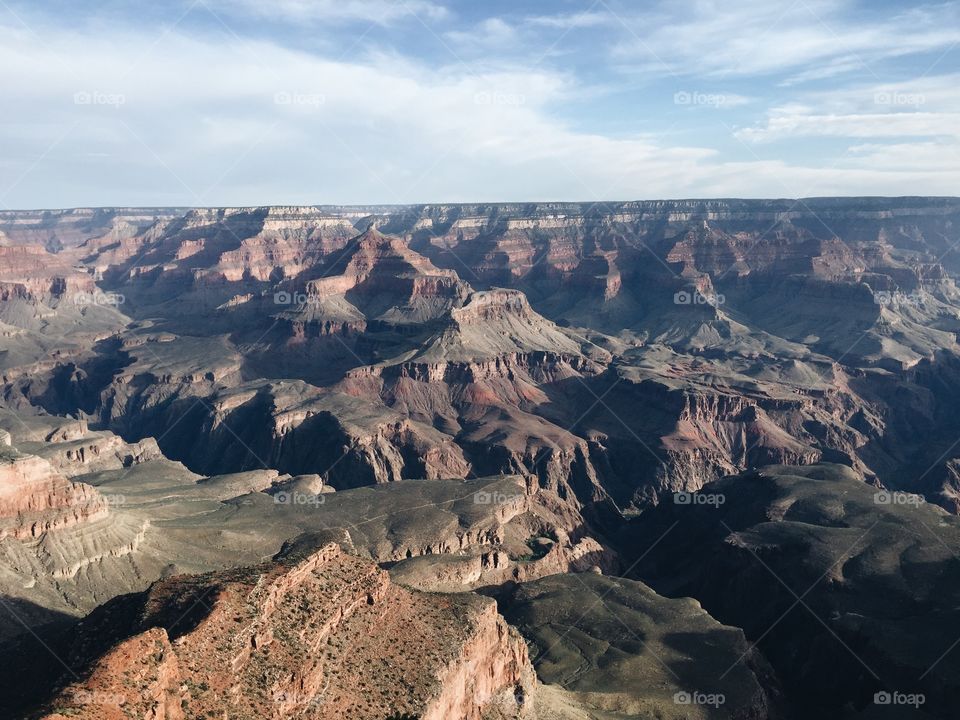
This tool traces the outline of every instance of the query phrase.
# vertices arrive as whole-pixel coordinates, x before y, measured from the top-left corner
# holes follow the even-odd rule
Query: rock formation
[[[334,543],[306,555],[269,564],[199,577],[179,577],[159,582],[143,595],[121,598],[91,615],[79,629],[72,654],[76,657],[111,638],[107,651],[93,655],[87,676],[63,689],[51,703],[44,719],[153,717],[179,718],[226,714],[236,718],[351,718],[376,720],[405,713],[428,720],[478,720],[497,703],[508,702],[519,715],[534,679],[524,643],[497,613],[493,601],[470,596],[424,594],[399,588],[374,564],[344,555]]]
[[[39,669],[6,693],[0,712],[14,717],[59,692],[65,713],[122,713],[70,699],[119,692],[126,669],[139,694],[125,702],[132,715],[186,717],[213,710],[213,692],[229,689],[219,667],[201,667],[194,652],[224,653],[202,629],[219,627],[220,612],[264,614],[259,583],[287,582],[300,559],[334,541],[350,554],[330,564],[362,575],[396,602],[395,629],[426,606],[449,610],[463,621],[441,671],[430,654],[412,653],[417,683],[398,686],[405,702],[393,710],[382,695],[340,687],[355,712],[400,712],[503,720],[519,709],[470,700],[509,690],[493,681],[521,665],[518,647],[486,601],[443,594],[473,591],[495,597],[536,643],[563,625],[579,639],[537,665],[545,684],[521,693],[525,712],[563,719],[608,718],[649,710],[663,716],[776,717],[780,703],[806,714],[881,713],[868,699],[893,683],[920,686],[934,717],[950,716],[951,653],[922,679],[916,671],[954,626],[948,557],[960,502],[960,346],[959,200],[948,198],[823,198],[819,199],[466,205],[73,210],[0,213],[0,534],[3,658],[34,658]],[[229,625],[243,672],[279,685],[280,703],[242,687],[228,695],[237,712],[294,717],[333,711],[299,704],[321,675],[295,661],[303,639],[268,623],[275,638]],[[737,701],[715,712],[668,702],[683,687],[648,663],[645,649],[610,630],[625,623],[685,671],[748,650],[734,626],[759,645],[726,694]],[[63,668],[34,655],[109,607],[124,632],[83,656],[94,686],[53,687]],[[201,587],[230,588],[181,631],[159,616]],[[759,558],[793,586],[807,584],[814,619],[787,612],[795,598],[751,560]],[[882,539],[834,568],[823,557],[857,531]],[[649,620],[673,611],[704,632],[680,639]],[[555,595],[592,599],[618,598],[576,619]],[[874,673],[836,656],[835,636],[854,649]],[[909,509],[871,505],[875,493],[914,498]],[[475,673],[497,635],[503,664]],[[635,564],[632,572],[670,600],[614,576]],[[722,508],[696,504],[720,487],[729,500]],[[352,614],[360,628],[383,605],[376,601]],[[616,686],[641,675],[652,682],[623,693]],[[320,602],[311,580],[295,591]],[[721,624],[678,596],[694,596]],[[566,672],[582,650],[583,667]]]
[[[768,690],[776,690],[771,670],[743,637],[741,630],[720,625],[692,599],[664,599],[640,582],[590,573],[579,576],[557,575],[520,586],[507,603],[506,617],[530,640],[530,650],[540,678],[547,685],[538,692],[539,717],[549,718],[556,705],[610,719],[643,717],[684,718],[692,711],[711,717],[760,719],[777,716],[776,695],[769,697]]]
[[[784,681],[786,694],[801,715],[837,714],[845,707],[863,710],[873,705],[876,692],[923,694],[923,713],[947,718],[953,710],[957,659],[948,649],[960,630],[954,571],[960,528],[956,517],[916,495],[871,488],[850,468],[830,464],[801,467],[773,466],[715,482],[676,503],[663,504],[630,525],[628,545],[644,549],[662,535],[664,541],[635,561],[635,573],[659,592],[672,597],[695,597],[715,619],[742,628]],[[901,708],[902,717],[911,717],[909,708]]]
[[[20,540],[40,538],[46,534],[77,523],[82,523],[104,516],[107,512],[107,505],[94,488],[83,483],[73,483],[54,470],[49,463],[38,457],[20,455],[17,451],[4,450],[0,457],[0,539],[10,537]]]

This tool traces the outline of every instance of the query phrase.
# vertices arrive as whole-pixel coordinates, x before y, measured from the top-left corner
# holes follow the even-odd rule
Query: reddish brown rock
[[[121,601],[138,603],[138,629],[96,659],[85,678],[66,687],[50,705],[46,720],[64,717],[99,720],[134,716],[171,719],[227,714],[232,718],[295,718],[378,720],[396,713],[410,713],[426,720],[477,720],[508,695],[516,717],[534,678],[524,642],[498,615],[494,601],[469,595],[426,594],[399,588],[374,564],[344,554],[332,543],[301,558],[203,576],[174,578],[155,584],[142,598]],[[111,623],[111,613],[124,614],[120,606],[108,606],[90,616],[82,630],[90,638]]]
[[[93,294],[96,290],[93,274],[83,267],[76,267],[63,257],[49,253],[44,248],[34,245],[5,247],[0,244],[0,302],[15,299],[57,300],[74,298],[80,293]]]
[[[71,482],[54,470],[48,462],[38,457],[21,455],[13,451],[3,451],[0,455],[0,538],[8,536],[18,539],[38,538],[46,532],[105,516],[108,511],[107,504],[94,488],[83,483]]]

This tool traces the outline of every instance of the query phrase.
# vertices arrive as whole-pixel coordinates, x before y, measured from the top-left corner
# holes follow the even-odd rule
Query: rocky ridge
[[[497,613],[493,601],[467,596],[440,596],[407,591],[391,583],[388,574],[371,564],[342,554],[332,543],[301,558],[199,578],[171,578],[152,587],[144,596],[119,599],[91,616],[81,627],[75,654],[83,652],[83,643],[102,643],[104,637],[129,635],[97,658],[85,680],[67,687],[51,704],[47,720],[63,718],[184,717],[225,712],[236,718],[381,718],[404,712],[429,720],[452,718],[479,720],[489,704],[509,701],[516,709],[535,680],[523,643]],[[136,617],[132,627],[116,627],[116,618]]]

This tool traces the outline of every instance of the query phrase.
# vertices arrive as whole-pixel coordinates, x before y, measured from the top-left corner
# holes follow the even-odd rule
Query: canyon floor
[[[0,212],[0,716],[16,718],[289,718],[610,720],[616,718],[777,720],[954,717],[960,657],[960,346],[960,200],[953,198],[815,198],[802,200],[186,209],[123,208]]]

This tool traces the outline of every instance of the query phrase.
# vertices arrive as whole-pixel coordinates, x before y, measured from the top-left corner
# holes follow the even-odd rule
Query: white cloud
[[[614,46],[614,58],[624,65],[683,74],[742,76],[792,73],[787,82],[827,77],[856,69],[873,72],[870,65],[882,59],[949,48],[960,39],[960,13],[955,2],[905,11],[868,22],[854,13],[856,5],[848,0],[802,0],[798,2],[770,2],[766,0],[744,0],[734,3],[718,0],[681,0],[661,5],[654,15],[638,17],[622,12],[619,17],[633,31]]]
[[[921,109],[928,112],[960,112],[960,94],[957,90],[960,85],[960,73],[938,75],[929,74],[919,77],[906,77],[885,81],[878,80],[867,84],[841,86],[827,91],[809,92],[802,96],[810,107],[817,107],[822,112],[846,113],[851,112],[872,112],[895,109]]]
[[[454,30],[446,33],[446,37],[458,43],[484,45],[491,46],[504,45],[517,41],[517,32],[515,28],[499,18],[488,18],[471,30]]]
[[[378,24],[387,24],[406,17],[413,19],[416,15],[427,21],[443,20],[449,16],[449,11],[442,5],[424,0],[271,0],[267,3],[263,0],[203,0],[212,10],[230,13],[238,13],[287,22],[350,21],[356,20]]]
[[[457,46],[480,46],[488,48],[502,48],[509,47],[517,43],[519,36],[518,31],[512,26],[500,18],[488,18],[478,24],[472,29],[467,31],[457,30],[445,33],[445,37]]]
[[[796,197],[868,195],[955,195],[957,184],[960,180],[960,170],[956,167],[940,173],[931,173],[926,169],[902,168],[890,163],[860,165],[854,162],[834,167],[813,167],[799,166],[776,160],[760,161],[725,163],[700,184],[700,197]]]
[[[956,90],[960,81],[960,75],[954,74],[906,78],[895,81],[843,86],[826,91],[804,93],[794,102],[771,108],[762,122],[751,127],[739,129],[736,134],[742,140],[760,142],[807,137],[892,138],[960,138],[960,97]]]
[[[860,167],[884,168],[895,167],[911,172],[955,174],[960,165],[960,143],[932,142],[916,142],[918,143],[866,144],[856,145],[849,148],[848,153],[853,156]]]
[[[616,17],[605,11],[585,11],[578,13],[534,16],[528,18],[524,21],[531,25],[552,28],[557,28],[565,30],[580,28],[590,28],[617,24]]]
[[[556,105],[577,95],[578,85],[566,74],[518,66],[477,74],[457,64],[434,68],[396,55],[373,56],[362,62],[326,59],[264,41],[248,42],[223,34],[200,38],[176,30],[150,49],[156,36],[123,28],[44,30],[42,44],[27,32],[0,26],[0,80],[9,120],[0,127],[0,157],[5,158],[0,204],[10,207],[132,204],[211,205],[639,198],[740,195],[764,197],[809,194],[886,194],[955,192],[960,176],[958,168],[933,173],[885,162],[876,151],[860,150],[846,167],[826,169],[769,161],[727,162],[711,147],[679,146],[653,134],[611,137],[570,126],[557,118]],[[123,95],[123,105],[75,104],[76,92]]]
[[[817,114],[780,108],[772,110],[764,125],[738,130],[736,136],[744,140],[758,142],[809,136],[863,138],[876,137],[915,137],[949,136],[960,137],[960,113],[900,112],[887,112],[856,114]]]
[[[696,162],[713,154],[707,149],[661,147],[648,140],[616,140],[572,131],[551,117],[546,106],[570,92],[570,79],[554,73],[519,69],[477,75],[455,66],[433,69],[387,57],[369,64],[330,61],[263,42],[245,43],[222,37],[214,44],[173,33],[150,55],[139,57],[151,38],[114,33],[122,41],[100,45],[72,32],[49,36],[42,47],[18,32],[0,32],[0,80],[24,127],[3,126],[0,150],[28,169],[36,158],[44,156],[3,202],[8,205],[38,192],[48,205],[100,203],[247,204],[294,201],[339,202],[520,198],[615,193],[618,178],[642,179],[650,194],[656,191],[650,178],[693,173]],[[126,99],[120,108],[72,102],[75,92],[117,93]],[[104,164],[70,164],[65,157],[108,157]],[[71,57],[71,72],[64,72],[59,57]],[[48,152],[58,135],[67,136]]]

